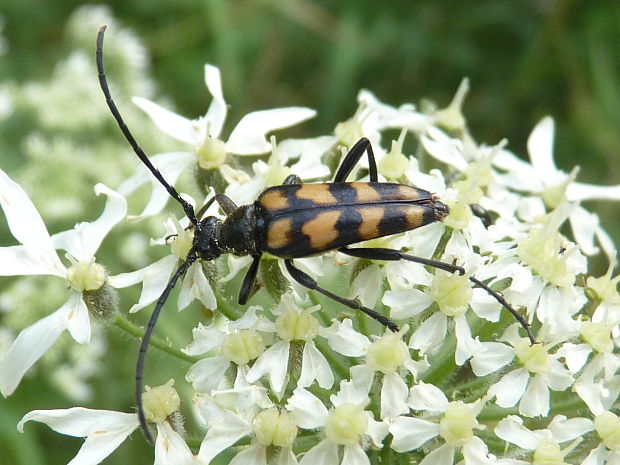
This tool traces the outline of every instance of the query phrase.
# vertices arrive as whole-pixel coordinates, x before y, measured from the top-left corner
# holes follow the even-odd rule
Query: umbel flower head
[[[177,336],[152,342],[172,356],[160,361],[157,373],[166,374],[169,360],[186,366],[186,376],[145,392],[143,398],[149,423],[157,434],[155,464],[210,464],[224,459],[233,464],[365,465],[379,463],[464,464],[609,464],[620,462],[618,406],[620,296],[617,289],[616,249],[597,217],[580,202],[594,198],[620,201],[620,188],[579,184],[577,170],[563,174],[553,163],[553,119],[546,117],[534,128],[528,142],[529,162],[510,152],[506,140],[491,146],[477,143],[468,131],[463,109],[469,83],[464,80],[448,107],[423,111],[410,104],[395,107],[382,102],[368,90],[359,92],[357,111],[349,120],[334,124],[335,133],[294,140],[267,140],[268,133],[313,117],[314,111],[298,107],[250,113],[224,139],[221,135],[227,107],[222,97],[220,71],[206,64],[205,80],[213,100],[205,116],[193,122],[142,98],[134,100],[164,132],[185,144],[176,152],[157,155],[152,159],[170,183],[177,183],[184,168],[191,163],[206,171],[218,171],[226,193],[235,201],[251,202],[268,186],[292,174],[328,183],[342,155],[362,136],[372,141],[380,181],[412,185],[432,192],[451,210],[445,220],[362,244],[383,259],[386,249],[458,266],[464,273],[453,273],[413,261],[360,259],[337,251],[294,261],[301,277],[341,296],[379,311],[400,327],[393,332],[375,321],[301,286],[274,257],[264,257],[259,265],[259,284],[250,290],[252,307],[237,306],[237,291],[229,284],[252,260],[223,255],[212,263],[194,262],[179,283],[178,310],[197,300],[203,310],[195,327],[185,328],[184,345],[176,347]],[[93,256],[109,230],[126,216],[125,198],[100,184],[95,189],[109,198],[103,215],[92,223],[81,223],[73,230],[50,236],[25,192],[0,170],[0,201],[18,246],[0,248],[0,270],[3,275],[50,274],[67,280],[68,304],[22,332],[0,362],[0,387],[6,396],[65,328],[79,343],[87,343],[90,327],[85,297],[103,287],[143,284],[139,302],[123,303],[133,313],[158,299],[175,269],[187,256],[195,232],[186,219],[158,218],[164,257],[143,268],[109,277]],[[34,419],[63,434],[87,438],[72,463],[98,464],[138,427],[136,414],[79,408],[27,412],[18,427]],[[444,168],[421,172],[417,158],[403,148],[405,138],[414,140],[417,157],[432,156]],[[168,198],[156,184],[142,217],[158,214]],[[601,252],[610,264],[604,276],[589,276],[588,259]],[[150,178],[141,170],[119,189],[127,196]],[[366,159],[351,169],[349,181],[369,181]],[[238,169],[236,156],[257,155],[251,172]],[[143,335],[120,314],[113,324],[136,337]],[[65,267],[56,253],[57,248],[71,253]],[[316,230],[303,235],[318,241],[324,231]],[[179,412],[192,410],[196,418],[184,421]],[[222,216],[215,203],[205,215]],[[123,249],[111,247],[122,264]],[[399,140],[385,138],[395,128]],[[522,322],[505,309],[508,302]],[[530,327],[537,343],[527,338]]]

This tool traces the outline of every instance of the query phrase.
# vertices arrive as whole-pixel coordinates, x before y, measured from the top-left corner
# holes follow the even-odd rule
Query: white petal
[[[599,445],[599,446],[590,451],[587,457],[582,461],[582,465],[604,465],[608,454],[607,450],[603,443]],[[610,456],[610,461],[607,462],[608,465],[618,465],[620,462],[620,454],[616,454],[615,463]]]
[[[496,395],[496,403],[501,407],[507,408],[515,405],[523,395],[525,391],[529,377],[528,371],[524,369],[518,369],[510,372],[505,375],[488,390],[489,396]]]
[[[548,428],[552,433],[555,440],[561,443],[583,436],[594,429],[594,424],[592,420],[585,418],[576,417],[567,419],[565,416],[557,416],[549,423]]]
[[[67,322],[66,327],[75,341],[81,344],[87,344],[90,340],[91,330],[88,310],[80,292],[74,292],[69,298],[67,302],[63,307],[65,309]]]
[[[328,328],[320,330],[319,334],[327,339],[329,346],[334,350],[342,355],[355,357],[364,355],[370,343],[369,338],[353,329],[351,320],[347,318],[341,322],[334,320],[332,325]]]
[[[407,386],[403,379],[396,373],[384,374],[381,392],[381,418],[394,418],[402,414],[408,413],[409,409],[407,404],[408,392]]]
[[[495,434],[500,438],[524,449],[533,450],[537,448],[540,437],[525,427],[521,418],[515,415],[509,415],[501,420],[494,429]]]
[[[422,355],[441,343],[445,340],[447,329],[447,317],[442,312],[436,312],[421,324],[411,337],[409,344],[410,348],[418,349]]]
[[[330,396],[330,400],[335,407],[337,407],[346,403],[364,406],[368,404],[369,400],[368,395],[372,386],[375,375],[374,370],[364,364],[350,368],[351,380],[342,380],[340,384],[340,389],[337,393]]]
[[[411,408],[415,410],[424,410],[434,412],[443,412],[447,408],[448,400],[443,392],[437,387],[431,384],[420,382],[419,384],[414,386],[411,388],[408,402]]]
[[[463,446],[462,452],[463,454],[465,465],[492,465],[496,464],[496,461],[488,456],[488,449],[485,443],[479,438],[474,436],[467,442]]]
[[[246,448],[240,451],[229,463],[229,465],[267,465],[267,461],[266,446],[256,443],[258,444],[253,444]]]
[[[382,302],[391,309],[390,316],[395,319],[404,319],[412,317],[423,311],[433,303],[432,297],[427,293],[417,289],[413,288],[412,289],[385,291]]]
[[[367,455],[362,447],[358,443],[353,445],[345,445],[341,465],[370,465],[370,461]]]
[[[295,163],[291,166],[291,172],[299,174],[304,180],[323,178],[329,176],[330,172],[329,168],[320,162],[323,155],[331,149],[337,142],[336,136],[321,136],[310,139],[287,139],[277,144],[277,154],[285,160],[299,158],[299,161]]]
[[[228,152],[239,155],[252,155],[265,153],[271,151],[271,145],[266,138],[266,134],[275,130],[292,126],[304,121],[315,116],[316,112],[312,109],[301,107],[288,107],[276,109],[253,112],[245,115],[233,130],[226,144],[226,148]]]
[[[66,328],[68,324],[67,311],[70,300],[52,314],[38,321],[21,332],[5,354],[0,364],[0,390],[5,397],[12,394],[25,373],[51,346]]]
[[[301,372],[298,383],[299,387],[308,387],[316,380],[322,389],[329,389],[333,386],[334,380],[334,376],[332,372],[330,364],[320,351],[316,347],[314,341],[310,340],[305,343],[303,351]]]
[[[476,351],[471,361],[472,370],[476,376],[481,377],[486,376],[511,362],[515,355],[514,349],[507,345],[497,342],[483,342],[481,345],[481,349]]]
[[[79,261],[87,261],[94,257],[102,241],[112,228],[125,217],[127,210],[127,205],[124,197],[117,192],[102,184],[97,184],[94,188],[96,195],[105,194],[108,198],[103,212],[99,218],[92,222],[84,222],[76,224],[73,230],[64,231],[53,236],[54,246],[59,249],[62,249],[68,252]]]
[[[206,308],[213,310],[217,308],[217,304],[216,299],[210,284],[204,274],[201,264],[197,262],[190,266],[183,281],[177,302],[178,309],[179,311],[185,308],[196,299],[200,300]]]
[[[231,363],[222,356],[214,356],[199,361],[190,367],[186,375],[186,381],[191,382],[195,391],[203,393],[210,393],[212,390],[220,388],[222,382],[226,371]]]
[[[68,465],[95,465],[100,463],[122,443],[139,425],[137,415],[111,411],[93,410],[78,407],[64,410],[36,410],[26,414],[18,424],[18,430],[22,432],[24,423],[31,420],[44,423],[56,431],[67,435],[87,438],[77,455],[70,461]]]
[[[527,146],[531,162],[537,173],[539,178],[544,182],[550,184],[556,184],[560,175],[553,160],[554,120],[547,116],[542,119],[535,127],[532,131],[528,139]]]
[[[564,343],[558,350],[556,354],[560,357],[563,357],[570,372],[574,374],[581,370],[589,356],[592,352],[592,348],[587,344],[580,344]]]
[[[368,425],[366,433],[370,438],[372,442],[376,447],[381,448],[384,439],[389,433],[389,425],[387,422],[374,420],[370,412],[366,412],[368,416]]]
[[[219,414],[216,422],[212,422],[201,444],[198,457],[201,461],[208,464],[216,456],[221,452],[234,444],[243,437],[252,433],[252,426],[248,421],[229,411],[219,407],[218,410]],[[208,400],[206,404],[214,404],[213,400]]]
[[[358,298],[362,305],[373,309],[377,301],[382,290],[382,287],[376,284],[382,282],[382,272],[378,265],[372,265],[363,269],[354,279],[350,286],[349,298],[354,299]]]
[[[61,275],[65,270],[57,255],[46,227],[38,212],[23,189],[9,177],[5,172],[0,169],[0,202],[12,234],[18,241],[29,249],[29,253],[36,257],[39,263],[48,267],[51,274]]]
[[[428,135],[422,136],[421,141],[426,152],[434,158],[455,168],[460,171],[464,171],[467,166],[467,162],[463,157],[461,144],[459,140],[448,137],[440,130],[433,128],[429,128]]]
[[[227,334],[212,325],[206,327],[201,324],[203,323],[198,323],[198,326],[192,330],[192,341],[185,349],[181,350],[188,355],[201,355],[217,348],[221,348],[223,342]]]
[[[204,77],[207,88],[213,97],[213,99],[204,118],[209,122],[209,136],[216,138],[220,136],[227,114],[228,108],[223,96],[221,81],[221,75],[219,69],[215,66],[209,64],[205,64],[204,69]]]
[[[471,331],[467,322],[466,316],[463,314],[461,315],[455,315],[453,319],[455,323],[455,333],[457,341],[455,353],[455,362],[460,366],[464,364],[477,350],[480,343],[475,341],[471,335]]]
[[[542,375],[545,381],[549,388],[557,391],[561,391],[566,389],[571,386],[573,379],[569,371],[556,359],[551,359],[551,369],[549,372]]]
[[[39,255],[37,251],[22,245],[17,246],[5,247],[0,247],[0,276],[37,275],[54,275],[62,278],[66,278],[66,270],[59,261],[57,255],[55,259],[50,260],[51,257],[46,257]]]
[[[327,409],[320,400],[308,391],[302,388],[296,388],[293,395],[289,399],[286,408],[292,413],[297,425],[302,428],[309,429],[317,428],[323,426],[328,413]]]
[[[268,375],[272,388],[277,393],[282,392],[286,378],[289,356],[290,342],[286,341],[279,341],[262,353],[254,363],[252,367],[248,372],[246,378],[249,383],[254,383],[264,375]]]
[[[300,465],[315,465],[319,464],[324,465],[338,465],[340,464],[338,456],[338,446],[330,441],[324,439],[306,453],[299,462]]]
[[[170,195],[164,187],[142,163],[136,169],[134,175],[122,183],[119,187],[118,191],[127,196],[132,193],[139,187],[148,182],[151,184],[151,196],[147,204],[140,215],[136,216],[132,215],[127,216],[129,221],[137,221],[143,218],[157,214],[163,209],[170,197]],[[170,185],[174,185],[183,171],[196,160],[195,154],[188,152],[174,152],[158,154],[150,158],[152,163]]]
[[[276,465],[300,465],[296,457],[291,448],[281,448],[279,456]]]
[[[158,432],[155,447],[155,452],[154,465],[190,465],[197,462],[193,454],[181,436],[175,431],[171,427],[169,423],[164,421],[156,424]]]
[[[620,185],[608,186],[604,186],[588,184],[576,182],[573,182],[568,185],[566,195],[569,201],[592,200],[596,199],[605,200],[613,200],[617,201],[620,200]]]
[[[483,289],[477,287],[472,289],[472,298],[470,305],[476,314],[480,317],[492,322],[497,322],[500,318],[500,314],[503,307],[500,303]]]
[[[542,416],[547,415],[549,408],[549,389],[545,381],[543,376],[538,374],[533,376],[523,396],[519,405],[519,413],[529,417]]]
[[[581,206],[577,206],[572,212],[569,217],[571,227],[575,240],[580,246],[583,252],[587,255],[595,255],[599,250],[594,244],[594,237],[599,224],[599,220],[598,215],[589,212]]]
[[[455,447],[444,444],[431,452],[421,461],[419,465],[453,465],[454,459]]]
[[[168,110],[161,106],[147,99],[139,97],[133,97],[133,102],[149,116],[159,129],[172,137],[184,142],[195,145],[199,144],[199,132],[192,121]]]
[[[139,302],[131,307],[129,312],[133,313],[152,303],[159,298],[166,286],[174,269],[178,260],[174,255],[168,255],[142,269],[129,273],[125,273],[109,277],[108,282],[114,287],[119,288],[123,288],[137,283],[143,280],[143,287]]]

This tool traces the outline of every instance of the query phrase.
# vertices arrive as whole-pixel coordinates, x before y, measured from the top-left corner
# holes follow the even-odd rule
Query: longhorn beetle
[[[145,418],[142,401],[142,379],[147,347],[158,316],[172,289],[192,264],[199,259],[212,260],[227,252],[240,256],[249,255],[253,260],[243,280],[237,302],[243,306],[251,296],[262,253],[266,252],[283,259],[290,276],[300,284],[352,309],[360,310],[394,331],[398,330],[397,325],[385,316],[351,299],[341,297],[319,286],[314,279],[294,265],[293,259],[335,250],[354,257],[385,261],[407,260],[462,275],[466,272],[462,267],[430,259],[413,256],[388,248],[349,248],[348,246],[362,241],[408,231],[443,219],[449,214],[449,208],[430,192],[408,185],[378,182],[377,167],[370,141],[363,137],[351,148],[339,167],[332,183],[303,184],[297,175],[287,176],[282,185],[266,188],[252,205],[238,206],[226,195],[216,194],[197,213],[163,177],[140,147],[123,120],[111,96],[104,71],[102,47],[106,26],[101,26],[97,37],[96,58],[99,82],[110,110],[125,137],[138,157],[167,191],[182,207],[194,230],[193,243],[184,261],[174,273],[157,302],[148,323],[141,343],[136,370],[135,391],[137,410],[141,427],[147,440],[153,442]],[[536,343],[528,323],[502,296],[471,275],[469,280],[484,289],[515,316],[526,331],[531,342]],[[365,152],[368,158],[370,182],[346,182],[347,178]],[[211,216],[202,219],[202,214],[216,201],[227,216],[224,220]]]

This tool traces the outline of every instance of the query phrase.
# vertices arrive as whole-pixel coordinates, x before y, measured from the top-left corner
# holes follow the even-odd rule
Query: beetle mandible
[[[295,266],[293,259],[335,250],[354,257],[386,261],[406,260],[463,275],[466,270],[456,265],[406,254],[398,250],[385,248],[349,248],[351,244],[411,230],[443,219],[449,214],[449,208],[430,192],[408,185],[378,182],[377,168],[371,144],[367,138],[362,138],[351,147],[338,169],[331,183],[303,184],[297,175],[289,175],[281,185],[268,188],[250,205],[238,206],[228,197],[222,194],[214,195],[198,213],[161,175],[138,144],[122,118],[112,98],[104,72],[102,47],[106,26],[102,26],[97,35],[96,58],[99,82],[110,110],[125,137],[140,160],[182,207],[194,230],[193,243],[184,261],[175,272],[157,301],[142,338],[136,369],[136,405],[141,427],[148,441],[153,442],[145,418],[142,401],[142,379],[147,347],[160,311],[176,283],[197,259],[212,260],[226,253],[242,256],[249,255],[253,260],[243,280],[238,298],[239,304],[244,305],[251,296],[262,254],[266,252],[283,259],[290,276],[300,284],[350,308],[361,311],[394,331],[398,330],[397,325],[385,316],[352,300],[337,295],[319,286],[313,278]],[[531,342],[535,343],[529,324],[501,295],[471,275],[468,279],[484,289],[515,316],[525,329]],[[348,176],[364,154],[368,157],[370,182],[346,182]],[[213,216],[200,217],[216,201],[227,217],[223,220]]]

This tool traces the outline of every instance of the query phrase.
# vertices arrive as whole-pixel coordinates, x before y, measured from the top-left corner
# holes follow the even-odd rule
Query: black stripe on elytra
[[[337,199],[338,204],[345,205],[351,205],[357,203],[357,190],[349,183],[330,183],[329,186],[329,190],[332,195]]]

